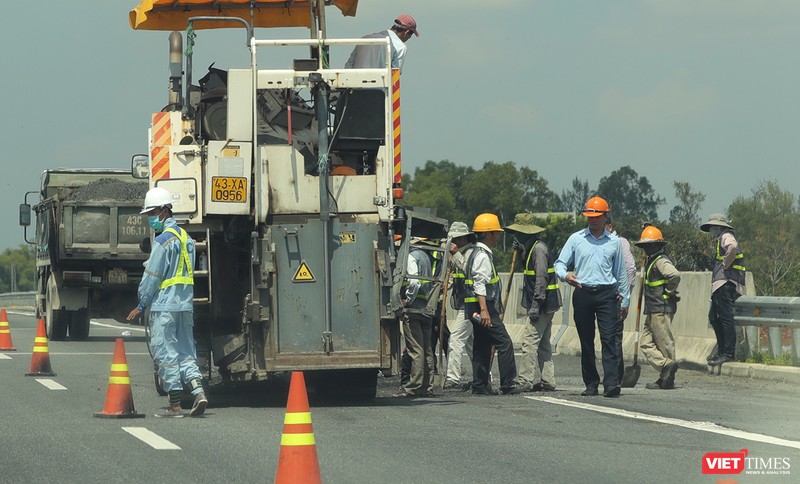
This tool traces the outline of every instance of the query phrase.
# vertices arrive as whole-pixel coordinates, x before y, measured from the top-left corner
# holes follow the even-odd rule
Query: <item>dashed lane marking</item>
[[[51,379],[36,379],[36,381],[40,383],[44,386],[51,390],[66,390],[68,389],[55,381]]]
[[[122,429],[157,450],[181,450],[181,448],[173,443],[153,432],[143,427],[122,427]]]
[[[12,359],[12,358],[2,353],[0,353],[0,359]]]
[[[642,413],[566,400],[543,396],[525,396],[525,398],[565,406],[634,419],[654,422],[677,426],[700,431],[719,434],[741,439],[800,449],[800,442],[725,427],[709,422],[691,421]]]
[[[145,329],[142,327],[131,326],[125,325],[118,325],[103,323],[93,320],[89,321],[93,325],[107,328],[127,330],[128,331],[135,331],[144,333]]]

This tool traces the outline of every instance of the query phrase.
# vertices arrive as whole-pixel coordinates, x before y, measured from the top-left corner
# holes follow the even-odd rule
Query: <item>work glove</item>
[[[512,245],[512,249],[517,252],[521,254],[523,254],[525,249],[524,244],[517,240],[516,236],[513,240]]]
[[[532,323],[533,322],[537,322],[539,319],[539,315],[540,311],[539,304],[537,301],[533,301],[531,305],[531,307],[528,311],[528,316]]]

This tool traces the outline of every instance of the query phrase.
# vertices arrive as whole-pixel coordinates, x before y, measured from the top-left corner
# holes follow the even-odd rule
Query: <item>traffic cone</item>
[[[48,343],[44,320],[40,318],[38,321],[38,325],[32,353],[32,358],[29,372],[24,375],[28,376],[56,376],[52,369],[49,357]]]
[[[104,418],[145,418],[144,414],[136,413],[134,407],[126,358],[123,339],[117,338],[111,366],[111,370],[104,409],[100,412],[93,413],[95,417]]]
[[[0,351],[16,351],[16,349],[13,345],[11,338],[10,328],[8,322],[6,310],[4,307],[0,311]]]
[[[295,484],[308,484],[321,483],[320,472],[311,417],[303,374],[302,372],[292,372],[280,450],[275,480],[276,484],[290,483]]]

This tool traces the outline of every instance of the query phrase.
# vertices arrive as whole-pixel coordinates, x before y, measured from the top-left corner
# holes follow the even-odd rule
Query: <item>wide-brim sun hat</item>
[[[539,226],[534,223],[534,218],[533,214],[527,213],[520,213],[515,215],[513,223],[505,228],[507,230],[531,235],[540,233],[546,230],[544,228]]]
[[[730,225],[726,219],[724,214],[720,213],[713,213],[709,216],[709,220],[701,225],[700,229],[705,232],[709,232],[710,226],[718,226],[733,229],[734,227]]]
[[[448,237],[452,239],[466,236],[473,235],[466,223],[457,221],[454,221],[451,225],[448,232]]]

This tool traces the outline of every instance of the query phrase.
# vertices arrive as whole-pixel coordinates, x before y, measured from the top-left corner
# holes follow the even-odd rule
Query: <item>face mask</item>
[[[721,233],[721,227],[717,226],[710,226],[709,228],[709,232],[712,236],[717,237],[719,237]]]
[[[158,232],[163,230],[164,225],[163,221],[159,221],[159,216],[155,215],[151,216],[148,216],[148,225],[156,231]]]

